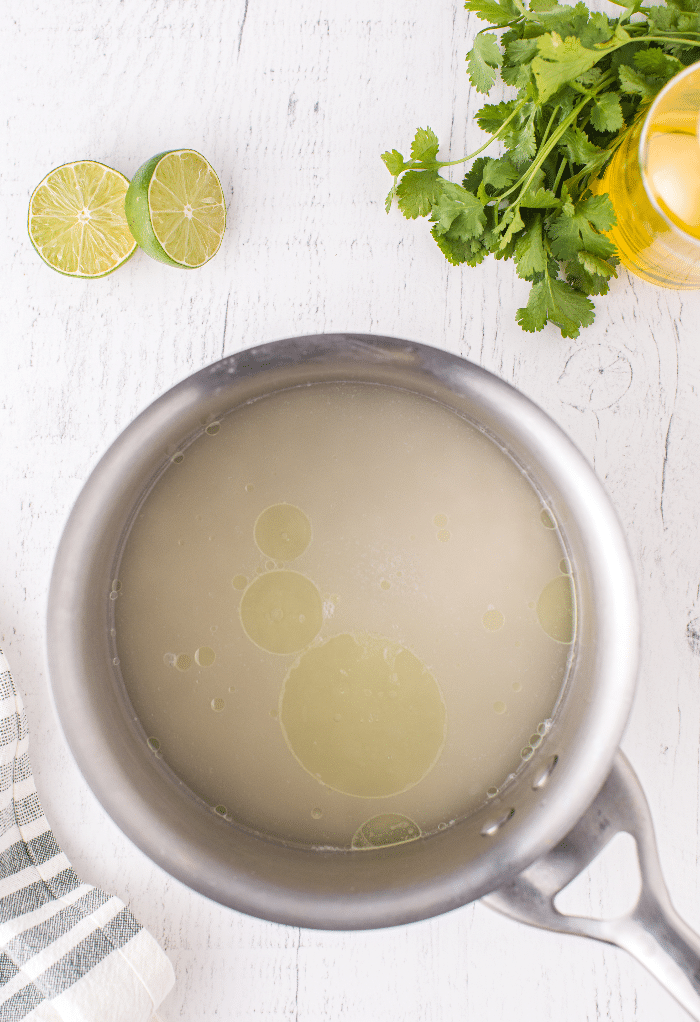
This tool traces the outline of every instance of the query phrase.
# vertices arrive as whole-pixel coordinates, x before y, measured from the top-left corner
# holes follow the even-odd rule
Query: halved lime
[[[124,212],[124,203],[129,181],[124,175],[98,162],[83,160],[63,165],[51,171],[34,190],[29,203],[28,228],[30,238],[38,253],[49,266],[67,275],[84,278],[97,278],[112,272],[132,255],[137,246],[128,226]]]
[[[226,223],[226,212],[223,192],[218,177],[205,158],[193,150],[183,149],[157,154],[138,169],[129,186],[125,202],[126,217],[132,233],[138,243],[149,255],[168,264],[185,268],[199,267],[213,257],[221,245]]]

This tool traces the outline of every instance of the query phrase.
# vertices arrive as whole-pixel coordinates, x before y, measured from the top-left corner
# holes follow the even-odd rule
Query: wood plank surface
[[[395,1022],[683,1022],[686,1014],[635,962],[613,948],[517,926],[477,904],[420,924],[372,933],[326,933],[276,926],[218,907],[168,877],[131,845],[98,805],[71,759],[52,706],[44,657],[46,593],[54,553],[69,509],[101,453],[135,415],[170,385],[213,360],[259,342],[305,333],[355,331],[406,337],[462,354],[517,386],[550,413],[578,444],[605,483],[626,530],[638,574],[644,629],[638,693],[623,745],[646,788],[672,899],[690,924],[700,928],[699,812],[700,688],[700,294],[658,290],[621,272],[608,298],[597,299],[597,322],[576,340],[563,340],[554,328],[526,336],[513,320],[528,291],[509,265],[489,260],[476,269],[448,267],[421,221],[409,222],[382,207],[391,180],[378,156],[386,148],[407,149],[416,127],[430,124],[452,158],[476,147],[482,136],[471,117],[484,100],[470,92],[463,60],[479,24],[454,0],[104,0],[3,0],[0,10],[2,324],[0,328],[0,638],[27,704],[37,785],[59,841],[82,877],[120,895],[169,951],[178,980],[160,1012],[163,1022],[319,1022],[385,1019]],[[230,212],[222,251],[198,272],[179,272],[139,253],[120,271],[95,283],[65,279],[42,264],[27,239],[26,216],[30,192],[50,169],[69,160],[92,157],[131,175],[153,153],[183,145],[203,152],[220,174]],[[630,860],[612,853],[605,872],[582,886],[581,904],[596,913],[627,884]]]

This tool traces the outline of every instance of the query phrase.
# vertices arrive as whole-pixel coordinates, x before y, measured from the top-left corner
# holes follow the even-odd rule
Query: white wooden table
[[[623,745],[647,789],[671,897],[692,926],[700,927],[699,813],[700,707],[700,295],[659,291],[621,273],[608,299],[598,299],[597,323],[572,342],[553,329],[527,336],[513,322],[528,290],[507,265],[489,260],[477,269],[450,269],[422,223],[383,213],[390,180],[378,154],[394,145],[405,152],[416,128],[430,124],[452,156],[468,151],[481,136],[469,116],[483,101],[469,92],[463,60],[478,25],[457,0],[101,0],[3,0],[0,5],[1,211],[0,429],[3,479],[0,489],[0,638],[27,703],[37,784],[57,837],[82,877],[121,896],[168,950],[178,978],[160,1013],[164,1021],[431,1022],[594,1022],[683,1022],[686,1014],[633,960],[609,947],[520,927],[475,904],[428,922],[386,931],[349,934],[300,930],[259,922],[209,902],[165,875],[128,842],[98,805],[71,759],[50,701],[44,651],[46,591],[55,549],[70,506],[100,454],[137,412],[176,381],[221,356],[264,340],[323,331],[375,332],[425,342],[462,354],[513,383],[545,408],[578,443],[605,483],[628,533],[639,577],[644,623],[643,656],[637,699]],[[137,255],[114,275],[92,283],[63,278],[42,265],[26,236],[27,201],[34,186],[52,167],[77,158],[95,158],[130,175],[154,152],[185,146],[200,150],[220,173],[231,215],[222,250],[206,268],[187,274]],[[578,905],[598,910],[628,890],[629,859],[611,849],[605,869],[581,886]]]

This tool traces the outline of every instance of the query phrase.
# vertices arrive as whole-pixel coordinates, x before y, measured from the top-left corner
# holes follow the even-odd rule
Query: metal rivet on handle
[[[493,836],[515,813],[515,808],[511,808],[506,810],[499,816],[489,821],[482,827],[480,832],[482,836],[487,837]]]

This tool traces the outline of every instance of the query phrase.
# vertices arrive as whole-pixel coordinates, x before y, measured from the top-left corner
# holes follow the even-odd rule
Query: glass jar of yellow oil
[[[675,289],[700,289],[700,137],[698,127],[700,112],[700,62],[677,74],[657,95],[644,118],[634,126],[615,153],[604,174],[592,187],[595,192],[609,194],[618,221],[608,234],[617,247],[621,262],[634,274],[651,283]]]

